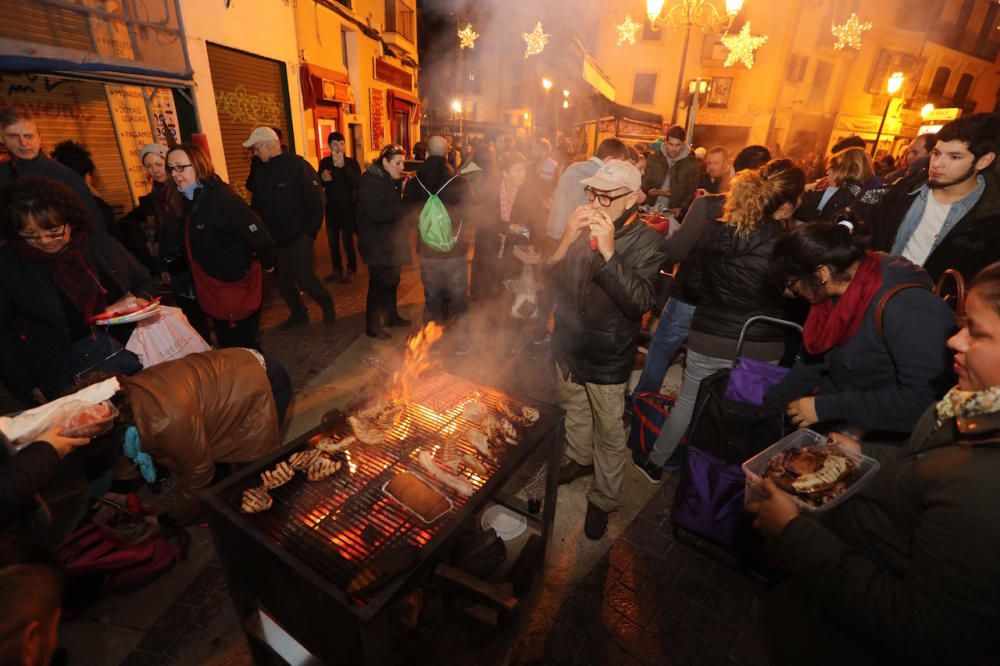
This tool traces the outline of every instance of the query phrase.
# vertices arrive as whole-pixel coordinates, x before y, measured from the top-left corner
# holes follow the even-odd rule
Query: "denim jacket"
[[[927,198],[930,194],[930,187],[925,183],[916,190],[917,195],[907,213],[897,233],[892,249],[892,254],[901,255],[918,227],[926,208]],[[974,190],[962,199],[952,204],[944,223],[931,249],[932,252],[963,217],[974,207],[981,197],[986,187],[985,179],[980,174],[977,178],[977,184]]]

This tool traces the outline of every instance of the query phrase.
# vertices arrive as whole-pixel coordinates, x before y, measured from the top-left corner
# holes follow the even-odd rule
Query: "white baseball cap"
[[[594,176],[581,180],[580,183],[600,191],[611,191],[622,188],[626,188],[632,191],[640,189],[641,177],[639,170],[631,163],[621,160],[614,159],[606,161]]]
[[[279,138],[275,131],[270,127],[262,126],[254,129],[247,140],[243,142],[243,148],[251,148],[259,143],[279,142]]]

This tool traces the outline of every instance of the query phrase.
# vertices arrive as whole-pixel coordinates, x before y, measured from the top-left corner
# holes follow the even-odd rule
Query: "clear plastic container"
[[[747,503],[761,498],[760,488],[769,460],[776,455],[789,449],[806,447],[828,443],[827,437],[809,429],[803,429],[790,434],[742,464],[746,477],[746,491],[745,496]],[[816,507],[794,496],[793,498],[802,510],[813,512],[823,512],[829,510],[843,502],[863,487],[874,476],[880,466],[878,461],[868,456],[851,451],[841,446],[841,450],[852,460],[859,465],[860,475],[844,492],[821,506]]]
[[[116,418],[119,414],[119,410],[109,402],[105,402],[94,404],[81,403],[61,416],[65,425],[60,434],[67,437],[86,437],[90,438],[102,435],[110,431]],[[99,414],[100,418],[94,418],[94,414]]]

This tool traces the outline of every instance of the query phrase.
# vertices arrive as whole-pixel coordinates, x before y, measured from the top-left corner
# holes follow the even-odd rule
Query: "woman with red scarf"
[[[819,222],[799,226],[776,245],[772,261],[788,289],[812,303],[803,332],[804,354],[784,379],[766,395],[765,406],[784,407],[797,427],[809,427],[821,422],[825,425],[850,425],[887,439],[899,439],[909,434],[921,413],[953,383],[945,342],[957,328],[953,312],[932,290],[933,283],[925,270],[901,257],[868,251],[848,225]],[[914,285],[886,297],[892,287],[906,283]],[[880,301],[884,303],[880,334],[876,315]]]
[[[88,217],[76,195],[65,186],[44,177],[24,176],[7,187],[0,196],[0,234],[7,244],[0,248],[0,376],[12,391],[26,401],[41,403],[71,391],[75,376],[91,370],[130,374],[142,369],[138,359],[109,334],[106,328],[88,325],[87,318],[106,311],[118,311],[146,304],[151,297],[152,281],[148,271],[117,241],[105,233],[91,232]]]

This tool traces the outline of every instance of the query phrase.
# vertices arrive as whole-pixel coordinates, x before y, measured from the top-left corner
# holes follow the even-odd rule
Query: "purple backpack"
[[[689,445],[686,450],[683,472],[680,479],[671,514],[671,520],[674,524],[722,547],[732,550],[737,544],[741,524],[746,521],[744,508],[745,476],[740,464],[730,464],[711,454]]]

